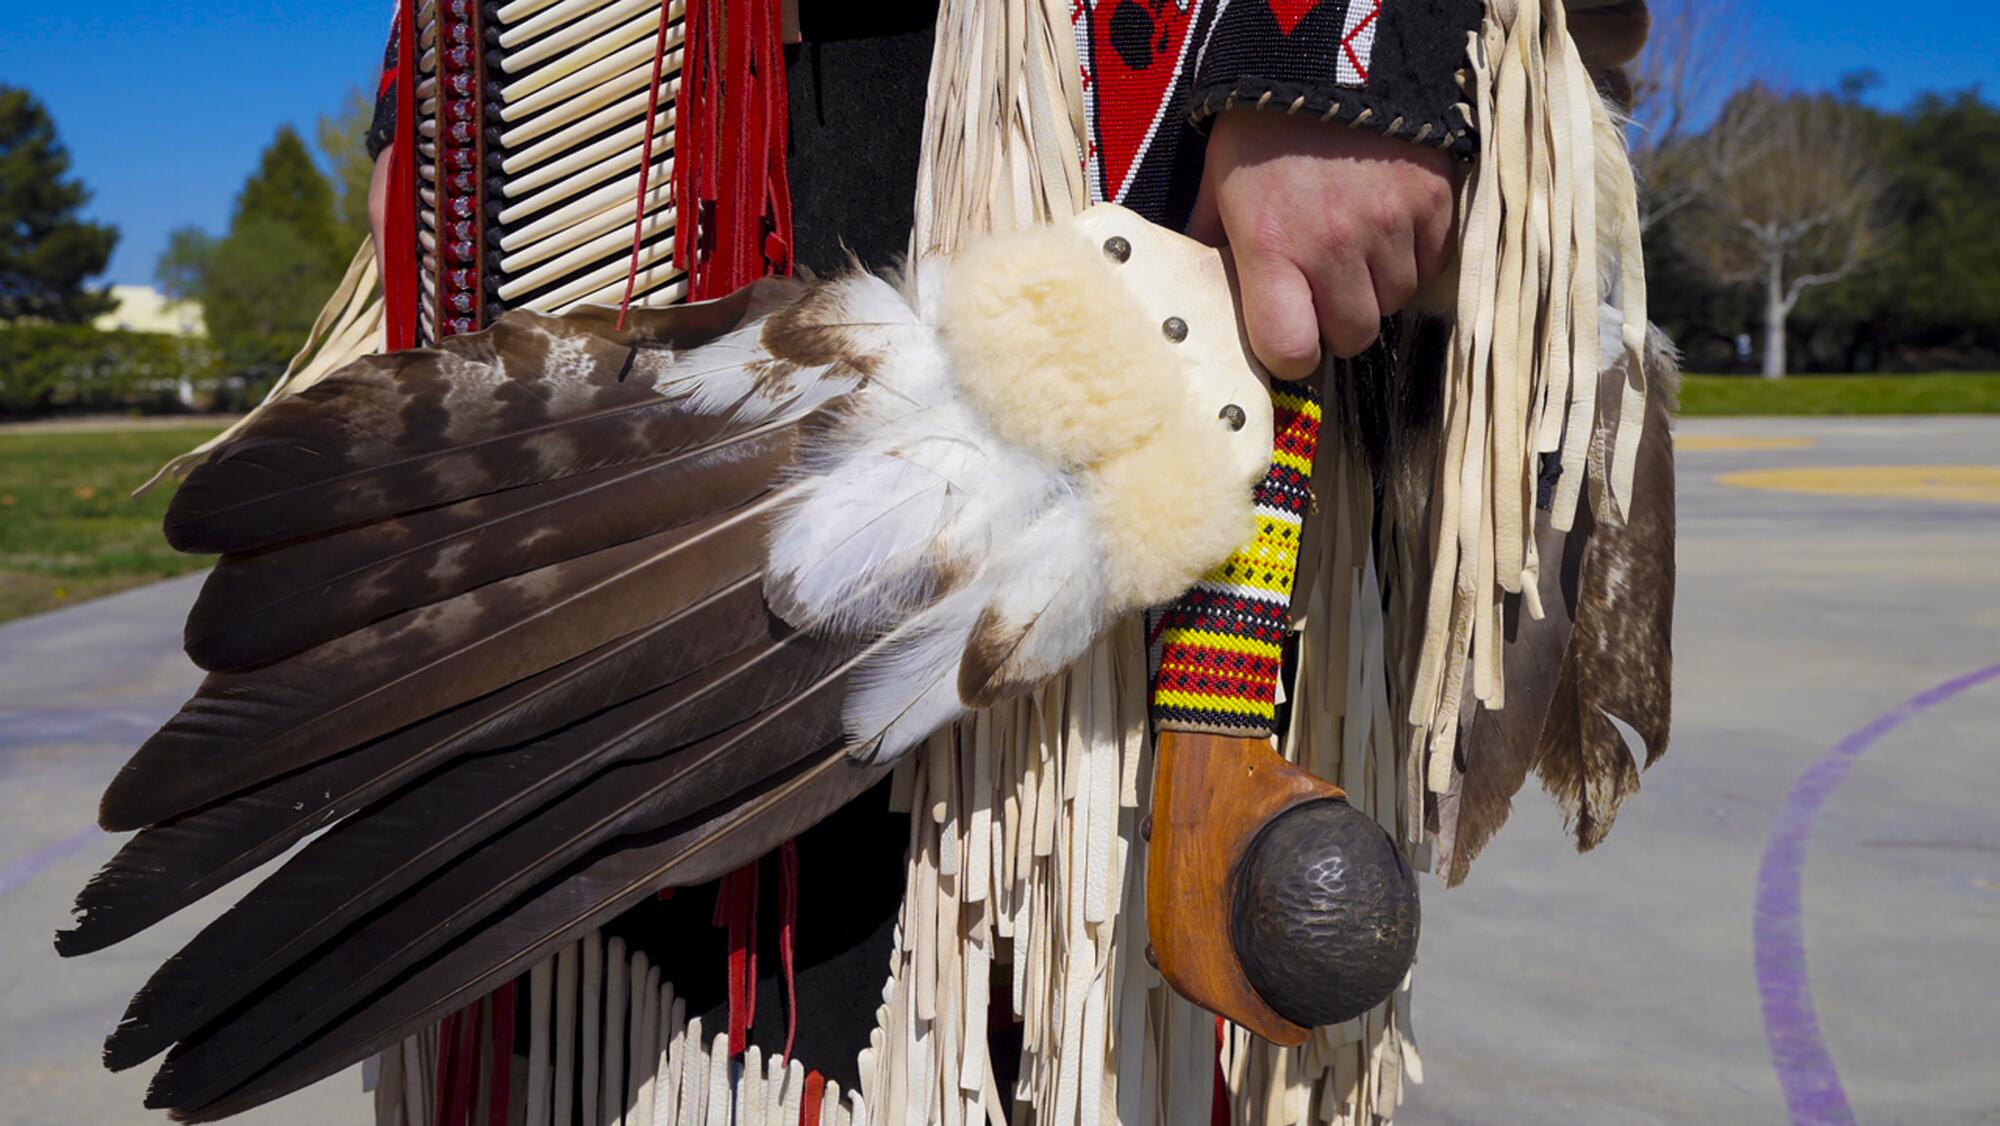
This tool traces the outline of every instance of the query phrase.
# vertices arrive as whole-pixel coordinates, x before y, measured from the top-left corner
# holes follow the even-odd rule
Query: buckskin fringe
[[[1432,493],[1433,551],[1424,632],[1407,717],[1428,754],[1426,776],[1431,791],[1449,790],[1465,689],[1480,705],[1497,710],[1507,702],[1502,660],[1502,596],[1519,593],[1530,616],[1541,618],[1533,521],[1543,457],[1560,459],[1553,511],[1559,530],[1567,531],[1586,473],[1609,485],[1598,494],[1602,519],[1623,520],[1629,503],[1644,400],[1645,293],[1633,181],[1619,138],[1565,27],[1562,0],[1495,0],[1469,46],[1472,110],[1481,144],[1476,164],[1461,187],[1458,210],[1460,258],[1455,320],[1447,356],[1442,457]],[[1599,398],[1599,369],[1617,371],[1615,402]],[[1609,442],[1592,439],[1598,418],[1615,419]]]

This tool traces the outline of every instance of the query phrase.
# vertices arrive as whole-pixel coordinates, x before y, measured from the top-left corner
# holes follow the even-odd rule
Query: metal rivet
[[[1247,424],[1247,415],[1242,407],[1232,403],[1222,408],[1218,415],[1232,431],[1240,431]]]
[[[1159,958],[1155,947],[1149,942],[1145,948],[1144,952],[1146,960],[1150,966],[1156,969],[1159,967]]]
[[[1103,250],[1107,257],[1116,262],[1123,263],[1130,259],[1131,251],[1131,244],[1126,238],[1119,236],[1114,236],[1104,241]]]
[[[1162,330],[1167,339],[1176,343],[1184,341],[1188,334],[1188,324],[1180,317],[1169,317],[1163,322]]]
[[[1153,818],[1150,813],[1142,820],[1141,827],[1141,832],[1142,840],[1150,841],[1153,834]]]

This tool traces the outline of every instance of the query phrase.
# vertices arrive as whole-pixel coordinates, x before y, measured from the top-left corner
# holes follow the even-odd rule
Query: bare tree
[[[1869,141],[1858,109],[1830,96],[1788,96],[1754,84],[1733,96],[1712,128],[1693,147],[1705,163],[1698,193],[1675,224],[1675,237],[1718,283],[1760,285],[1763,298],[1763,376],[1776,379],[1786,374],[1786,321],[1805,289],[1845,279],[1864,266],[1881,248],[1887,233],[1882,204],[1889,178]]]
[[[1702,151],[1699,120],[1718,109],[1719,92],[1737,87],[1744,76],[1768,72],[1759,56],[1753,18],[1741,5],[1730,0],[1660,0],[1652,5],[1652,25],[1643,51],[1630,67],[1630,148],[1640,184],[1640,215],[1642,231],[1685,208],[1701,196],[1710,178],[1718,174],[1717,156],[1740,160],[1750,155],[1759,128],[1754,113],[1739,113],[1727,126],[1746,134],[1720,154]]]

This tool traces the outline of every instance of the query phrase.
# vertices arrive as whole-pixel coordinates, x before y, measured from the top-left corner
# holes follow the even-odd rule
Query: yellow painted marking
[[[1770,469],[1723,474],[1716,478],[1718,483],[1735,487],[1810,494],[2000,504],[2000,466],[1873,466]]]
[[[1713,435],[1680,435],[1675,436],[1676,451],[1757,451],[1813,448],[1818,440],[1810,437],[1768,437]]]

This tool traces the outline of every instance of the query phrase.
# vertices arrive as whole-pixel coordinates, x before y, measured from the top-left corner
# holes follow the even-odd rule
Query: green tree
[[[115,227],[83,221],[78,214],[91,197],[83,183],[70,177],[71,160],[45,107],[25,90],[0,85],[0,320],[36,319],[62,323],[80,323],[115,306],[105,292],[86,289],[85,280],[105,270],[119,235]]]
[[[238,197],[231,232],[246,224],[272,222],[292,229],[307,247],[331,260],[344,259],[332,185],[318,167],[296,128],[285,124],[262,155],[258,170],[248,179]]]
[[[283,126],[239,194],[228,234],[217,240],[192,227],[175,231],[155,270],[158,281],[172,294],[200,299],[209,330],[228,370],[258,384],[274,378],[311,325],[328,291],[338,283],[351,251],[335,214],[333,187],[317,167],[296,130]]]
[[[336,194],[335,209],[344,247],[351,250],[370,234],[368,196],[374,165],[367,152],[366,138],[373,119],[374,101],[358,87],[351,87],[338,113],[322,115],[317,123],[316,138],[329,167]]]
[[[2000,348],[2000,214],[1992,203],[1993,184],[2000,181],[2000,111],[1968,91],[1949,96],[1927,95],[1906,114],[1896,158],[1903,172],[1897,203],[1908,233],[1883,278],[1894,323],[1908,345]]]
[[[208,253],[202,299],[211,334],[233,368],[259,376],[274,376],[301,341],[341,273],[327,265],[324,245],[315,245],[300,229],[271,219],[253,217],[235,222],[228,237],[217,242]]]
[[[1973,90],[1924,94],[1900,112],[1871,108],[1855,100],[1875,79],[1863,72],[1843,79],[1837,94],[1781,99],[1753,85],[1737,93],[1706,131],[1685,138],[1701,189],[1728,182],[1782,151],[1789,106],[1805,105],[1823,119],[1844,121],[1843,130],[1869,154],[1855,162],[1837,146],[1817,145],[1805,174],[1784,179],[1788,191],[1821,184],[1825,170],[1839,166],[1848,180],[1886,180],[1886,189],[1874,211],[1881,234],[1862,268],[1828,283],[1803,289],[1783,328],[1793,364],[1801,370],[1925,370],[1992,367],[2000,363],[2000,209],[1991,204],[1992,185],[2000,180],[2000,109]],[[1664,219],[1647,245],[1651,313],[1686,350],[1691,370],[1711,370],[1732,362],[1727,340],[1762,319],[1755,287],[1724,282],[1698,252],[1706,235],[1742,236],[1712,227],[1721,213],[1712,198],[1700,196]],[[1725,127],[1748,120],[1752,127],[1725,134]],[[1768,112],[1754,117],[1745,112],[1760,105]]]
[[[1875,114],[1875,141],[1884,163],[1898,172],[1885,206],[1899,222],[1901,236],[1867,272],[1814,294],[1800,304],[1797,318],[1803,339],[1826,365],[1850,371],[1886,368],[1990,367],[2000,356],[2000,213],[1990,203],[1991,186],[2000,175],[2000,111],[1969,92],[1924,95],[1903,112]]]
[[[197,227],[187,226],[170,231],[168,246],[156,266],[155,279],[162,291],[172,298],[199,300],[203,297],[217,241]]]

